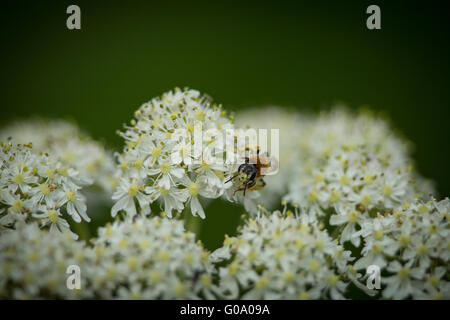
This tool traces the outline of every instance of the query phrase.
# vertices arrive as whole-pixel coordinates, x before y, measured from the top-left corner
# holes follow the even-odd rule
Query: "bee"
[[[226,183],[230,182],[237,178],[239,182],[238,188],[234,191],[233,195],[239,191],[243,191],[243,195],[245,196],[247,190],[259,190],[265,187],[266,183],[263,179],[264,176],[275,169],[278,164],[275,158],[269,156],[266,152],[260,155],[260,147],[256,145],[256,155],[252,155],[244,157],[244,163],[239,166],[237,171],[238,172],[225,182]],[[250,151],[250,147],[246,147],[245,150]]]

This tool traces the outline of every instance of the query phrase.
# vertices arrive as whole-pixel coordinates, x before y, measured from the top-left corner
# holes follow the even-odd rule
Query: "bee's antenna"
[[[233,176],[224,183],[227,183],[231,181],[239,175],[237,174]]]

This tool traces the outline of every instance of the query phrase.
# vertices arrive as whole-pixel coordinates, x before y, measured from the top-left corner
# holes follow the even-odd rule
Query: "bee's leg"
[[[248,182],[247,182],[244,187],[243,194],[244,198],[245,197],[246,191],[247,190]]]
[[[236,189],[233,193],[233,197],[236,193],[236,192],[244,190],[244,188],[240,188]]]

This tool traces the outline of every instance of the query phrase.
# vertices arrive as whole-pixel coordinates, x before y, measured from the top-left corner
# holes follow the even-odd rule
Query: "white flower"
[[[402,266],[398,261],[392,261],[387,268],[387,272],[388,271],[395,274],[395,275],[382,279],[382,282],[388,286],[383,290],[383,296],[387,298],[400,299],[404,299],[408,297],[416,294],[420,289],[414,285],[414,279],[420,279],[423,277],[423,273],[421,269],[417,268],[411,268],[411,263]]]
[[[358,225],[362,220],[360,212],[354,209],[350,209],[345,206],[336,207],[337,214],[331,216],[330,221],[330,225],[339,225],[346,224],[342,231],[340,238],[340,242],[343,243],[350,240],[355,247],[359,247],[360,243],[360,236],[356,229],[356,225]]]
[[[79,236],[71,232],[70,231],[70,227],[67,221],[61,218],[61,213],[59,209],[47,209],[43,207],[40,212],[33,214],[33,217],[40,219],[42,226],[50,225],[50,233],[67,232],[69,231],[76,240]]]
[[[113,196],[112,199],[117,201],[112,208],[111,211],[112,216],[115,217],[117,213],[122,210],[132,217],[137,214],[135,199],[138,201],[141,211],[144,215],[150,213],[150,209],[149,202],[146,196],[143,191],[143,186],[140,186],[136,183],[130,182],[126,180],[122,180]]]

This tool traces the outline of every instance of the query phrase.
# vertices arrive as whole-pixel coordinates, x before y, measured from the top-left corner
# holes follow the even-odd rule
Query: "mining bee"
[[[262,178],[277,167],[278,163],[275,158],[271,157],[265,152],[262,154],[260,154],[260,148],[257,144],[256,149],[256,155],[249,155],[244,158],[244,163],[239,166],[237,172],[229,179],[224,183],[228,183],[238,177],[239,184],[238,188],[234,191],[233,195],[239,191],[243,191],[243,195],[245,196],[247,190],[259,190],[265,187],[266,183]],[[251,151],[251,147],[246,147],[245,150],[247,151]]]

